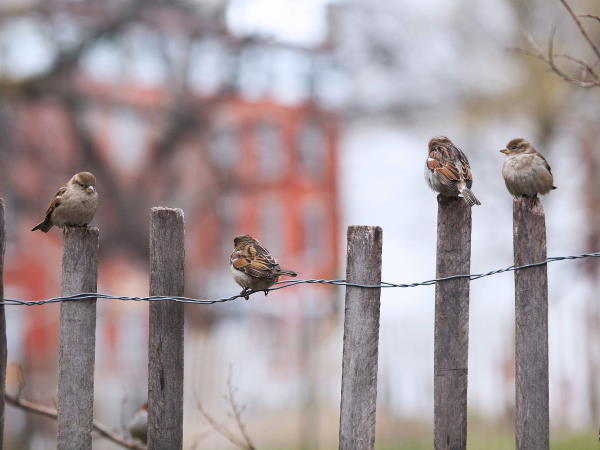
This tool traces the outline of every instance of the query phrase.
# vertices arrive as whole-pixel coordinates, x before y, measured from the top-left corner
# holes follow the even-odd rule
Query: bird
[[[96,211],[98,200],[98,195],[96,189],[96,178],[91,172],[79,172],[72,177],[67,183],[58,190],[51,202],[45,214],[44,220],[30,230],[33,231],[40,230],[46,234],[53,226],[61,227],[68,226],[87,226],[93,218]]]
[[[128,430],[132,438],[139,440],[143,443],[147,443],[148,419],[148,402],[145,402],[134,414],[131,419],[128,425]]]
[[[510,141],[505,148],[499,151],[507,156],[502,167],[502,174],[508,191],[515,197],[535,197],[539,194],[545,194],[552,190],[556,189],[553,183],[553,175],[550,166],[547,161],[526,139],[520,138],[515,138]]]
[[[296,271],[281,269],[276,259],[272,256],[268,250],[264,248],[260,242],[248,234],[235,237],[234,242],[234,249],[230,257],[230,268],[235,280],[243,289],[241,294],[248,301],[249,295],[252,291],[263,291],[267,295],[269,288],[277,282],[280,276],[284,275],[294,277],[298,275]]]
[[[442,195],[447,196],[457,196],[460,194],[469,206],[478,205],[482,205],[471,190],[473,179],[471,169],[466,156],[448,137],[442,136],[431,138],[428,145],[428,156],[425,166],[425,178],[431,188]]]

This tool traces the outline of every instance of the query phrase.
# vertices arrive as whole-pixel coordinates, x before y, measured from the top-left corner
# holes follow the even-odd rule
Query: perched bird
[[[276,260],[260,243],[260,242],[249,235],[239,235],[234,240],[234,250],[230,257],[230,268],[233,274],[235,280],[243,289],[241,293],[247,301],[248,300],[250,291],[264,291],[266,296],[270,287],[276,283],[281,275],[286,275],[292,277],[296,277],[297,273],[290,270],[282,270]]]
[[[128,425],[128,430],[132,438],[136,439],[144,443],[147,443],[148,417],[148,404],[146,401],[134,414]]]
[[[40,230],[47,233],[54,226],[60,227],[69,226],[86,226],[93,218],[97,207],[98,199],[98,195],[95,188],[96,182],[95,176],[89,172],[79,172],[72,177],[66,185],[62,186],[55,195],[48,208],[44,219],[41,223],[35,226],[31,231]]]
[[[526,140],[522,138],[517,138],[510,141],[505,148],[499,151],[507,155],[502,168],[502,174],[508,191],[514,196],[534,197],[538,194],[545,194],[556,188],[553,184],[553,177],[550,166],[544,157]]]
[[[457,147],[453,143],[450,139],[444,136],[440,136],[430,139],[428,147],[428,156],[425,166],[425,177],[430,187],[435,191],[445,196],[456,196],[461,195],[469,206],[477,205],[481,204],[470,189],[472,185],[473,179],[471,169],[468,161],[464,153]]]

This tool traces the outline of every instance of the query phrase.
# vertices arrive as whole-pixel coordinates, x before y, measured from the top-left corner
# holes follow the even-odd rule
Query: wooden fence
[[[546,265],[515,271],[516,348],[516,449],[549,449],[547,278]],[[346,287],[339,441],[339,449],[374,449],[375,430],[380,304],[380,289],[350,286]],[[464,277],[436,283],[435,295],[434,372],[434,445],[436,449],[465,449],[467,440],[467,413],[469,280]],[[58,394],[58,449],[88,449],[92,448],[96,299],[62,302],[60,313],[60,340]],[[181,302],[150,302],[148,362],[148,449],[181,449],[183,441],[183,340],[184,312]],[[184,214],[180,209],[152,208],[150,221],[150,295],[182,296],[184,288]],[[470,273],[471,211],[461,199],[438,197],[438,219],[436,277]],[[62,269],[62,296],[83,292],[96,292],[99,229],[65,229]],[[354,226],[348,228],[347,271],[346,278],[349,282],[368,285],[379,285],[381,281],[382,251],[382,231],[380,227]],[[546,247],[544,215],[541,203],[536,199],[514,199],[514,244],[515,266],[538,262],[546,259]],[[0,388],[4,391],[7,352],[4,306],[0,306]],[[5,241],[4,206],[0,198],[0,298],[3,298],[2,272]],[[4,398],[0,396],[0,449],[4,422]]]

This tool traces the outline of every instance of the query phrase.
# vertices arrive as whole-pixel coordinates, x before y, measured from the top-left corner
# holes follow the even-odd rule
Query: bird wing
[[[45,214],[45,221],[49,220],[51,215],[57,207],[61,204],[62,196],[67,190],[67,186],[62,186],[57,192],[53,198]]]
[[[437,174],[439,180],[444,184],[448,185],[460,181],[465,181],[469,189],[472,184],[472,174],[469,162],[466,156],[458,147],[451,145],[447,147],[440,145],[434,147],[429,153],[429,157],[427,161],[427,167]]]
[[[259,278],[264,278],[268,279],[273,278],[280,269],[279,265],[275,259],[265,248],[258,244],[247,244],[241,248],[234,250],[230,258],[231,263],[234,268],[243,272],[252,277]]]
[[[453,156],[445,146],[437,146],[429,152],[429,157],[427,161],[427,166],[431,171],[436,173],[439,179],[445,184],[451,184],[451,182],[459,181],[461,176],[459,169],[456,166],[453,160]]]
[[[537,156],[539,156],[542,160],[543,161],[546,168],[551,175],[552,173],[552,171],[550,166],[548,162],[544,156],[541,153],[537,152],[536,151]]]

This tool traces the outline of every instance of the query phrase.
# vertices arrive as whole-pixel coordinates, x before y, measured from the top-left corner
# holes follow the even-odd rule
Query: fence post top
[[[372,232],[381,233],[383,229],[379,226],[357,225],[351,225],[347,227],[347,232],[350,233],[367,232],[365,233]]]
[[[182,209],[181,208],[177,208],[163,207],[157,206],[159,207],[152,207],[151,209],[151,213],[154,214],[166,213],[167,214],[174,214],[179,217],[184,217],[184,213]]]
[[[79,234],[84,235],[88,234],[94,236],[99,236],[99,227],[77,227],[65,226],[63,229],[63,236],[71,235],[75,235]]]

